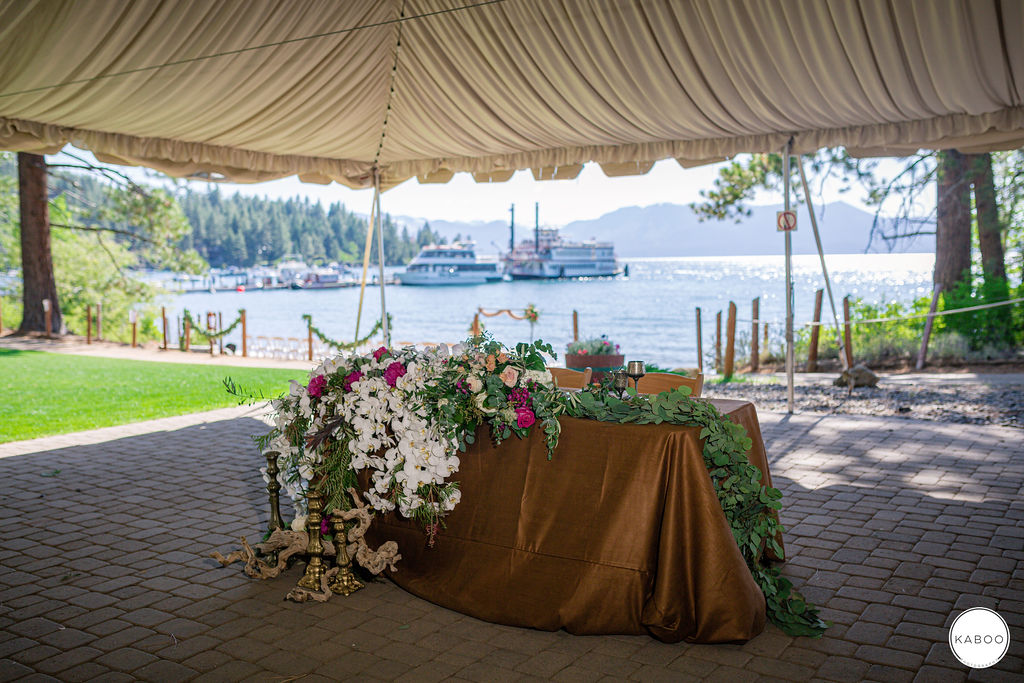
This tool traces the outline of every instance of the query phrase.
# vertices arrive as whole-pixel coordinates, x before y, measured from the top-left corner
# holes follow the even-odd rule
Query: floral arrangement
[[[278,451],[279,482],[294,502],[296,514],[292,529],[301,530],[305,523],[305,492],[312,486],[324,497],[325,509],[351,509],[347,488],[358,487],[358,472],[369,470],[369,490],[362,492],[370,506],[381,512],[397,511],[424,524],[431,542],[441,527],[443,515],[457,506],[461,496],[457,483],[447,480],[459,467],[458,453],[474,442],[477,427],[486,422],[496,443],[513,435],[524,437],[538,423],[545,432],[550,455],[560,432],[557,416],[563,408],[541,354],[554,354],[550,346],[540,341],[510,349],[483,335],[466,344],[424,351],[381,347],[369,354],[330,358],[314,369],[306,386],[293,381],[288,395],[272,402],[274,427],[260,442],[265,451]]]
[[[457,483],[448,479],[460,467],[458,453],[474,442],[477,428],[486,423],[495,443],[515,435],[522,438],[539,425],[545,433],[549,459],[560,435],[559,415],[627,423],[671,423],[701,428],[705,463],[728,523],[751,572],[766,597],[769,619],[789,635],[820,636],[827,626],[815,608],[763,557],[766,547],[781,557],[783,549],[773,540],[782,530],[775,513],[780,507],[781,492],[763,484],[761,474],[745,455],[751,444],[746,432],[705,402],[695,400],[676,390],[653,396],[638,395],[632,388],[620,399],[601,387],[566,395],[553,388],[542,354],[554,355],[550,346],[540,341],[510,349],[484,335],[451,348],[442,345],[431,351],[381,348],[365,355],[339,356],[325,361],[312,372],[306,386],[294,381],[288,395],[274,401],[274,428],[259,441],[264,451],[278,452],[279,482],[295,503],[294,530],[302,530],[306,522],[306,492],[312,488],[322,495],[325,509],[351,509],[348,487],[360,488],[357,473],[368,470],[369,489],[362,494],[374,510],[399,513],[419,521],[426,529],[428,545],[433,545],[446,513],[457,507],[461,496]],[[568,345],[571,353],[593,354],[614,352],[619,347],[604,337]],[[240,388],[226,380],[229,391],[240,396]]]
[[[605,334],[600,337],[571,342],[567,347],[567,353],[571,355],[593,355],[616,354],[619,352],[619,345],[609,340]]]
[[[539,319],[539,312],[533,303],[529,303],[525,309],[523,317],[532,325],[537,323]]]

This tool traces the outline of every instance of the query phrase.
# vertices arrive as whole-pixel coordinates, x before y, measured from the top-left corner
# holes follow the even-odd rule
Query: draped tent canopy
[[[644,173],[659,159],[674,158],[685,166],[721,160],[741,152],[777,152],[791,138],[796,153],[842,145],[859,155],[905,154],[920,148],[986,151],[1024,146],[1024,3],[1019,0],[488,0],[135,0],[7,0],[0,3],[0,149],[54,154],[68,143],[92,151],[100,161],[153,167],[176,176],[255,182],[297,174],[302,180],[370,188],[376,167],[383,189],[413,178],[443,183],[459,172],[471,172],[478,181],[506,181],[515,170],[530,168],[538,179],[575,177],[585,162],[598,162],[608,175]]]

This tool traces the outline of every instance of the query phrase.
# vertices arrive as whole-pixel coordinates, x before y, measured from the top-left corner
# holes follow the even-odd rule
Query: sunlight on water
[[[761,318],[769,320],[772,339],[782,338],[785,310],[784,258],[759,256],[652,259],[629,259],[630,279],[505,282],[487,285],[440,288],[388,286],[385,297],[394,321],[393,341],[459,341],[466,336],[477,307],[490,311],[509,307],[520,314],[527,304],[535,303],[541,314],[534,334],[553,344],[561,356],[572,336],[571,313],[578,310],[581,336],[609,335],[629,358],[646,360],[665,366],[696,366],[695,307],[702,307],[704,354],[713,346],[715,315],[721,309],[724,319],[729,300],[737,302],[740,321],[751,319],[751,299],[760,296]],[[287,290],[185,294],[174,298],[168,312],[171,324],[184,306],[194,313],[221,311],[226,323],[234,319],[238,308],[247,308],[249,335],[306,337],[302,313],[312,314],[315,325],[335,339],[352,340],[359,297],[359,288],[329,290]],[[930,294],[934,256],[929,254],[834,255],[826,258],[838,312],[844,295],[874,303],[905,302]],[[825,287],[818,256],[794,256],[795,319],[798,325],[811,319],[815,289]],[[486,328],[507,344],[530,339],[530,324],[505,317],[483,318]],[[363,313],[362,334],[380,317],[379,289],[368,288]],[[741,322],[737,329],[749,337],[750,324]],[[826,296],[822,317],[828,319],[831,314]],[[236,332],[227,339],[239,343]]]

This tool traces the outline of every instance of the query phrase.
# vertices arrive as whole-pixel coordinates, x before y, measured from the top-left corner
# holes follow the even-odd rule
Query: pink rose
[[[388,349],[384,346],[382,346],[373,352],[374,359],[379,361],[381,357],[382,357],[388,353]]]
[[[536,420],[535,415],[532,410],[525,408],[516,410],[517,420],[517,426],[520,428],[527,428],[533,425]]]
[[[511,366],[507,366],[500,375],[500,378],[507,387],[514,387],[519,375],[518,370]]]
[[[390,364],[385,371],[384,376],[387,383],[392,387],[396,386],[397,379],[407,374],[406,368],[399,362],[395,361]]]
[[[359,381],[363,377],[363,373],[359,371],[354,371],[345,377],[343,387],[345,391],[350,391],[354,383]]]
[[[308,394],[312,397],[320,397],[327,385],[327,381],[324,375],[321,374],[316,376],[311,379],[307,387]]]

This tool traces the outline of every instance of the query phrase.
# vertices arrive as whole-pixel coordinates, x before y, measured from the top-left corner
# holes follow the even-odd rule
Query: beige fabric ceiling
[[[538,178],[573,177],[587,161],[598,161],[609,175],[646,172],[657,159],[674,158],[687,167],[747,152],[778,151],[791,136],[797,153],[841,144],[860,154],[905,153],[919,148],[1006,149],[1024,146],[1024,1],[1000,0],[502,0],[477,4],[472,0],[0,0],[0,149],[54,153],[68,143],[93,151],[102,161],[146,165],[180,176],[215,176],[246,183],[297,174],[305,180],[367,187],[376,164],[386,188],[411,177],[443,182],[457,172],[471,172],[480,181],[504,181],[517,169],[531,168]]]

